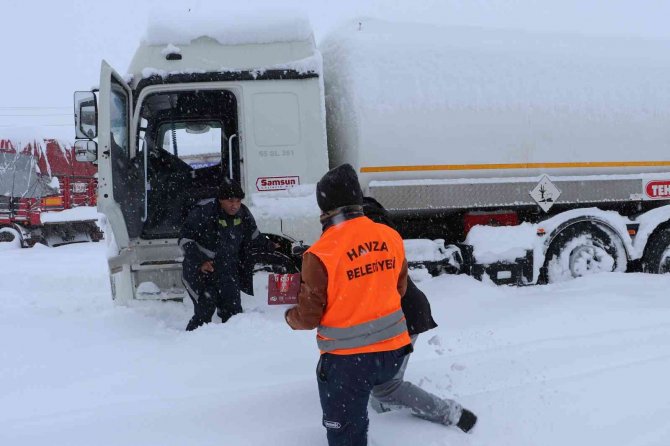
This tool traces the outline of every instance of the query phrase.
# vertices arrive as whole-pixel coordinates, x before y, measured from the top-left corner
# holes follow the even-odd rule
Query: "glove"
[[[462,431],[466,433],[470,432],[477,422],[477,418],[475,414],[467,409],[462,409],[462,413],[457,425]]]

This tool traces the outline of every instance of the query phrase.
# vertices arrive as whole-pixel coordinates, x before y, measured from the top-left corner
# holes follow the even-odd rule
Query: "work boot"
[[[477,422],[477,418],[475,414],[467,409],[463,409],[459,420],[457,424],[456,424],[462,431],[466,433],[470,432]]]
[[[195,316],[194,317],[193,316],[187,325],[186,330],[187,331],[192,331],[203,325],[205,322],[201,319]]]

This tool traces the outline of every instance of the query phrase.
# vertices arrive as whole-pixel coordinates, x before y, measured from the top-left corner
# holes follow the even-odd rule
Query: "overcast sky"
[[[213,17],[217,15],[255,12],[266,15],[278,9],[280,2],[273,0],[246,0],[239,2],[219,0],[118,0],[103,2],[88,0],[22,0],[0,0],[0,44],[2,60],[0,67],[0,135],[10,133],[17,126],[39,126],[59,137],[70,137],[72,122],[72,92],[79,89],[89,89],[98,84],[100,61],[104,59],[124,74],[151,16],[193,14]],[[283,0],[280,7],[307,16],[313,25],[317,39],[344,20],[365,16],[394,20],[502,28],[605,34],[620,34],[670,40],[670,27],[666,24],[670,13],[670,1],[660,0],[540,0],[305,0]]]

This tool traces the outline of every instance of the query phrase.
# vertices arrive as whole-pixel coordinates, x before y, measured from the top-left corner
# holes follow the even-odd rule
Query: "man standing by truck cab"
[[[238,183],[225,177],[219,188],[217,198],[199,203],[189,214],[180,232],[179,245],[184,254],[183,269],[183,282],[194,304],[194,315],[185,329],[191,331],[206,323],[210,322],[216,308],[224,324],[231,316],[242,312],[240,290],[253,296],[252,269],[253,265],[249,263],[251,247],[273,251],[276,245],[259,232],[252,214],[240,201],[246,196]]]
[[[318,241],[307,250],[303,257],[302,280],[297,306],[286,311],[285,319],[293,329],[317,329],[317,342],[321,355],[317,368],[318,387],[323,413],[323,422],[330,446],[362,446],[367,444],[368,417],[367,406],[373,386],[389,381],[398,371],[405,357],[412,349],[400,301],[407,287],[407,266],[402,239],[396,231],[384,225],[375,223],[363,215],[363,196],[355,170],[347,163],[327,172],[318,183],[316,188],[317,202],[322,212],[323,233]]]

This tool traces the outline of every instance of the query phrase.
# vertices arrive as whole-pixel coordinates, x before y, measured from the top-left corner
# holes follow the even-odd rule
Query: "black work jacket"
[[[429,301],[425,295],[414,283],[408,275],[408,283],[407,290],[401,301],[401,306],[406,319],[409,334],[414,335],[422,333],[438,326],[433,318]],[[365,216],[378,223],[384,224],[396,229],[382,205],[374,199],[370,197],[364,197],[363,211]]]
[[[184,254],[183,266],[185,278],[190,275],[197,274],[199,269],[204,262],[210,260],[214,262],[214,274],[223,274],[235,277],[238,281],[241,291],[253,296],[253,272],[252,249],[272,250],[272,244],[264,235],[260,234],[252,214],[246,206],[242,205],[238,213],[234,216],[230,216],[221,209],[217,199],[212,199],[196,206],[189,214],[180,232],[179,244]]]

